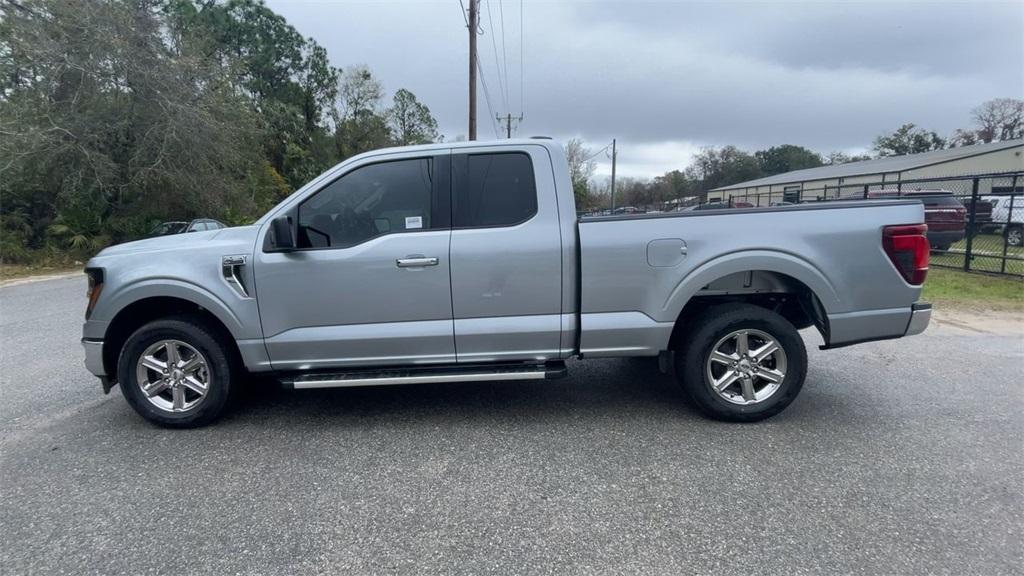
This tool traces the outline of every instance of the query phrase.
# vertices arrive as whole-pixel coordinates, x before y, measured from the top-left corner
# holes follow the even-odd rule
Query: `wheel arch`
[[[751,304],[777,312],[799,329],[815,325],[827,343],[829,335],[828,313],[839,305],[840,300],[836,291],[825,275],[808,262],[790,254],[760,251],[727,255],[699,267],[680,282],[666,303],[666,309],[675,322],[667,349],[672,349],[687,329],[688,321],[707,308],[732,302]]]
[[[118,373],[117,365],[121,350],[130,336],[142,326],[157,319],[183,315],[190,315],[198,318],[218,336],[224,343],[226,350],[233,361],[241,362],[241,355],[234,334],[222,318],[196,301],[176,296],[145,296],[132,301],[119,310],[109,323],[105,334],[102,354],[104,368],[108,375],[114,376]]]

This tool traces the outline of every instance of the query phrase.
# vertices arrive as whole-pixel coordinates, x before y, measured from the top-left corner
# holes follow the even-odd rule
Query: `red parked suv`
[[[878,190],[868,192],[868,197],[881,199],[898,197],[919,199],[924,205],[925,213],[925,222],[928,227],[926,235],[933,250],[947,251],[951,245],[963,239],[966,233],[966,220],[967,210],[952,192],[944,190],[912,190],[908,191],[886,190]]]

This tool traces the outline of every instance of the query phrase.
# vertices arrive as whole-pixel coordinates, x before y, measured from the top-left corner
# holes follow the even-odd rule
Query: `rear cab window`
[[[524,152],[503,152],[499,153],[475,153],[454,157],[456,182],[452,202],[453,217],[452,225],[457,228],[513,226],[527,221],[537,214],[538,207],[536,184],[533,165],[529,155]]]

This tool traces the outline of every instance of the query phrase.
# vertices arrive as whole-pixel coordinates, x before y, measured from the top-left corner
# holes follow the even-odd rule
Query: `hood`
[[[216,230],[184,233],[138,240],[111,246],[101,251],[95,258],[104,258],[110,256],[155,252],[186,251],[209,246],[212,240],[216,243],[237,244],[247,245],[247,251],[251,251],[252,242],[258,229],[254,226],[243,226]]]

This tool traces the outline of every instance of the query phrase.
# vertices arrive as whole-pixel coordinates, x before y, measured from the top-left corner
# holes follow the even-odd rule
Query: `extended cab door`
[[[561,243],[555,188],[550,159],[544,147],[525,144],[519,147],[503,145],[498,152],[494,147],[460,148],[453,156],[453,175],[451,260],[452,292],[457,357],[459,362],[550,359],[559,357],[562,278]]]
[[[449,265],[450,221],[450,155],[431,153],[427,156],[388,157],[383,160],[367,159],[302,199],[290,212],[297,224],[297,250],[280,254],[258,249],[254,272],[266,347],[273,367],[278,370],[303,370],[334,367],[455,362]],[[261,233],[268,234],[269,222]]]

